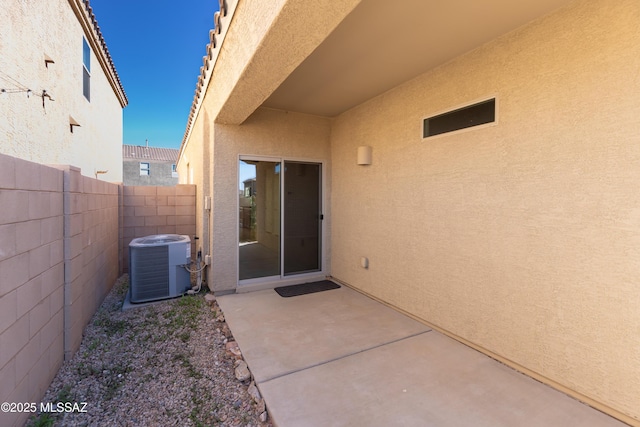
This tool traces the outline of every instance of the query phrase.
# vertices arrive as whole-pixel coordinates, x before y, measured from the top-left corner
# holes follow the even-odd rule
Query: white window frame
[[[139,163],[140,169],[140,176],[150,176],[150,163],[148,162],[141,162]]]
[[[91,74],[90,70],[91,66],[91,49],[85,37],[83,37],[83,50],[82,54],[83,70],[83,94],[86,99],[90,102],[91,87]],[[85,51],[89,53],[85,59]]]

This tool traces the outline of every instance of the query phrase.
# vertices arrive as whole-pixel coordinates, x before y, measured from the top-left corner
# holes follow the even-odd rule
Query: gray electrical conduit
[[[201,266],[195,270],[191,270],[187,265],[183,265],[184,269],[190,273],[197,273],[197,281],[196,286],[186,292],[186,294],[190,295],[194,295],[199,293],[201,289],[202,281],[202,272],[206,266],[206,264],[202,262],[201,256],[201,252],[199,249],[197,256],[196,265]]]

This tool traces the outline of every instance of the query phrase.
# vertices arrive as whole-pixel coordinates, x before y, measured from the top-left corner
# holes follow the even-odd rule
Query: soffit
[[[381,0],[364,0],[281,85],[264,103],[266,107],[332,117],[481,45],[571,2],[571,0],[482,0],[404,0],[396,2]]]

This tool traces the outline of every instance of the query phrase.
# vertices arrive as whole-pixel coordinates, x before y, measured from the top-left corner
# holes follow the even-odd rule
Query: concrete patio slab
[[[485,426],[559,426],[619,426],[624,425],[604,414],[592,409],[561,393],[481,354],[437,332],[432,331],[262,383],[258,386],[278,427],[291,426]]]
[[[300,426],[481,426],[620,426],[624,424],[512,369],[395,311],[349,288],[283,299],[272,290],[218,297],[218,302],[262,393],[274,423],[277,427]]]
[[[280,297],[273,289],[242,294],[235,294],[218,297],[218,302],[246,360],[250,365],[254,377],[258,383],[395,341],[429,331],[428,327],[415,321],[396,311],[343,286],[339,289],[289,298]]]

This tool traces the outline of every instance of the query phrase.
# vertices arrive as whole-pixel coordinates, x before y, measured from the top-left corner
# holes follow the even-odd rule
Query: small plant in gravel
[[[128,286],[129,284],[128,278],[123,278],[125,279],[115,284],[113,289],[112,291],[115,295],[119,296],[123,296],[128,292],[129,288]]]
[[[203,376],[193,365],[190,360],[189,355],[183,353],[179,353],[175,356],[175,360],[179,362],[181,367],[185,368],[187,376],[192,378],[199,379],[203,377]]]
[[[121,334],[126,331],[130,327],[129,323],[125,320],[115,320],[103,315],[94,321],[94,325],[101,327],[108,336],[111,336]]]
[[[100,370],[92,365],[88,365],[83,362],[79,362],[76,369],[77,369],[77,373],[81,379],[99,375],[100,371]]]
[[[88,351],[93,351],[97,349],[100,344],[100,340],[99,339],[95,339],[89,344],[88,349]]]
[[[43,413],[31,418],[30,419],[27,424],[28,427],[52,427],[57,419],[48,413]]]
[[[55,414],[45,413],[41,413],[33,416],[27,422],[27,427],[53,427],[57,419]],[[75,400],[72,393],[72,385],[64,385],[59,391],[56,397],[56,402],[60,402],[64,403],[71,402]]]
[[[180,333],[178,336],[182,342],[186,343],[189,341],[191,334],[191,332],[190,331],[187,331]]]
[[[57,402],[61,402],[65,403],[67,402],[71,402],[72,400],[71,386],[69,385],[65,385],[58,393],[57,398]]]
[[[170,317],[174,327],[186,327],[190,329],[194,329],[198,318],[201,315],[203,307],[203,303],[202,298],[185,296],[173,301],[172,309],[167,312],[164,317]]]
[[[105,377],[104,384],[105,384],[104,399],[107,401],[112,400],[116,395],[123,382],[118,378],[113,376]]]
[[[191,388],[191,393],[193,397],[193,401],[192,402],[194,405],[190,413],[189,418],[193,421],[196,426],[203,426],[202,419],[202,411],[203,401],[198,394],[198,392],[194,385]]]

